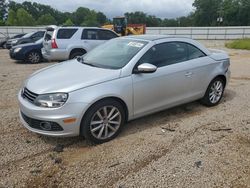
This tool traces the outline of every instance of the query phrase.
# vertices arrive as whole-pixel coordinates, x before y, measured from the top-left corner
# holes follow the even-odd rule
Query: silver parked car
[[[91,50],[98,45],[102,44],[108,40],[118,37],[116,33],[110,30],[101,28],[91,27],[65,27],[49,26],[46,30],[46,34],[44,38],[42,53],[43,57],[48,60],[64,60],[73,59],[78,56],[80,56],[86,53]]]
[[[102,143],[110,140],[117,136],[121,130],[125,122],[140,117],[178,105],[200,99],[202,103],[208,106],[214,106],[218,104],[222,98],[225,87],[229,80],[230,72],[229,68],[230,62],[228,55],[222,51],[217,51],[211,52],[199,43],[191,39],[162,36],[145,35],[141,36],[130,36],[113,39],[89,52],[86,56],[48,67],[36,72],[28,78],[18,96],[20,104],[20,117],[25,127],[34,132],[45,135],[54,136],[71,136],[82,135],[88,140],[97,143]]]

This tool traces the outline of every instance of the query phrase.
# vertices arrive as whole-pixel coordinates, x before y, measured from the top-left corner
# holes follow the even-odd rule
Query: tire
[[[206,106],[210,107],[215,106],[219,104],[223,96],[225,87],[225,81],[218,77],[211,81],[211,82],[208,87],[204,96],[201,100],[201,103]]]
[[[79,56],[81,56],[85,54],[87,52],[83,52],[77,51],[79,52],[74,52],[70,54],[70,59],[74,59],[78,57]]]
[[[41,62],[42,58],[41,53],[40,53],[36,51],[33,51],[29,52],[26,56],[25,62],[26,61],[28,63],[36,64],[40,62]]]
[[[81,123],[81,127],[80,131],[82,136],[84,136],[87,141],[91,143],[100,144],[106,142],[107,142],[113,139],[120,133],[123,126],[125,122],[125,112],[123,107],[121,103],[115,100],[111,99],[107,99],[96,103],[87,111]],[[106,116],[105,113],[105,108],[106,110]]]

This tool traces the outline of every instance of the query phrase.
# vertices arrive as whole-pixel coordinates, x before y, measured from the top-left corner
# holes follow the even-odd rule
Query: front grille
[[[48,121],[44,121],[31,118],[27,116],[23,113],[21,112],[22,117],[27,124],[32,128],[40,130],[51,131],[63,131],[63,128],[57,123]],[[50,124],[50,128],[48,129],[44,129],[46,128],[42,125],[45,123],[46,123]]]
[[[23,98],[28,100],[29,102],[34,103],[35,100],[38,95],[39,94],[36,94],[30,91],[26,88],[24,88],[22,92],[22,96]]]

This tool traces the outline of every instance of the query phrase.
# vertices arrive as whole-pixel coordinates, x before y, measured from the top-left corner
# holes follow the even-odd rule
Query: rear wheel
[[[34,64],[41,62],[42,58],[40,53],[35,51],[30,52],[28,53],[26,58],[26,62]]]
[[[223,80],[220,78],[215,78],[209,85],[206,92],[204,97],[201,100],[202,104],[203,104],[210,107],[218,105],[222,98],[224,93],[225,84]]]
[[[78,52],[74,52],[70,54],[70,59],[75,59],[79,56],[81,56],[85,54],[87,52],[83,52],[77,51]]]
[[[91,107],[87,112],[82,122],[81,127],[81,135],[82,135],[89,141],[98,144],[106,142],[111,140],[117,136],[120,132],[124,124],[125,120],[125,113],[123,107],[118,101],[110,99],[98,102]]]

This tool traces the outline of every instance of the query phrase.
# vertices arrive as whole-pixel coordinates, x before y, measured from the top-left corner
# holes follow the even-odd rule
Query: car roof
[[[133,35],[127,36],[124,38],[137,39],[149,41],[154,41],[163,39],[172,38],[188,38],[186,37],[181,37],[177,36],[179,37],[172,35],[152,35],[147,34],[143,35]]]
[[[149,35],[145,34],[147,35],[131,35],[123,37],[124,38],[137,40],[141,40],[149,42],[162,41],[163,41],[167,40],[171,42],[178,40],[176,41],[186,42],[197,47],[206,54],[209,55],[212,53],[203,45],[199,42],[188,37],[184,37],[171,35]]]
[[[77,29],[81,28],[86,29],[99,29],[108,30],[108,29],[97,27],[88,27],[82,26],[84,27],[80,26],[58,26],[52,25],[47,27],[46,26],[46,30],[50,30],[63,29]]]

